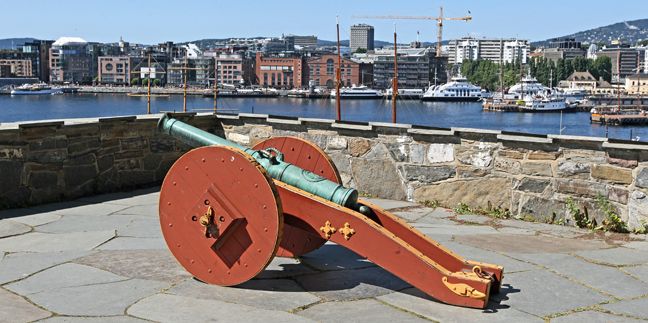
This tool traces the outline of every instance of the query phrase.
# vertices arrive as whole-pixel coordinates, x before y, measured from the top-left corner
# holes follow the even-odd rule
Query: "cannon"
[[[172,136],[194,148],[180,157],[171,167],[162,184],[159,205],[161,231],[172,254],[189,273],[205,283],[229,286],[241,284],[257,276],[276,257],[297,257],[314,250],[331,241],[349,249],[369,260],[439,301],[449,304],[475,308],[486,308],[491,294],[499,292],[503,276],[503,267],[464,259],[418,231],[397,216],[359,197],[357,190],[342,186],[339,173],[328,155],[314,144],[296,137],[273,137],[248,148],[179,121],[171,114],[166,114],[158,121],[158,130]]]

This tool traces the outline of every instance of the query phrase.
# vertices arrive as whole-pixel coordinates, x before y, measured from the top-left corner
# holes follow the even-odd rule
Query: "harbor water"
[[[397,122],[402,123],[445,128],[456,127],[479,128],[541,134],[560,134],[562,118],[562,134],[573,135],[605,137],[628,140],[632,138],[648,142],[648,127],[635,126],[615,127],[589,123],[589,112],[563,113],[542,113],[490,112],[483,111],[480,103],[461,103],[402,101],[398,104]],[[0,123],[53,119],[120,116],[146,114],[146,97],[135,97],[122,94],[66,94],[46,96],[18,96],[0,95]],[[277,98],[221,98],[218,103],[224,113],[253,113],[312,118],[335,119],[335,101],[328,99],[305,99],[281,97]],[[342,119],[349,121],[391,122],[391,101],[379,100],[342,100]],[[168,111],[182,111],[183,98],[179,94],[166,97],[152,97],[152,113]],[[187,111],[208,112],[213,110],[213,99],[201,96],[188,96]]]

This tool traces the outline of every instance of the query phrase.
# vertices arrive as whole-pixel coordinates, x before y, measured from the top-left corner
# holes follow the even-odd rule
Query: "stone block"
[[[37,171],[29,173],[29,187],[35,189],[55,189],[58,185],[58,172],[48,171]]]
[[[536,220],[542,222],[547,222],[553,219],[558,220],[564,217],[566,211],[564,202],[559,201],[526,194],[520,194],[517,203],[517,210],[513,211],[515,217],[531,217]]]
[[[68,154],[67,149],[63,148],[64,149],[56,149],[44,151],[31,151],[26,154],[27,161],[35,162],[45,164],[59,164],[65,162],[68,158]]]
[[[63,166],[63,178],[65,182],[65,186],[67,190],[78,190],[82,185],[87,183],[87,182],[95,180],[98,174],[97,169],[95,165],[86,165],[82,166]]]
[[[112,155],[106,155],[100,157],[96,160],[99,174],[100,173],[102,173],[112,168],[114,163],[114,156]]]
[[[343,137],[337,136],[332,136],[328,138],[327,143],[327,149],[338,150],[346,149],[347,147],[347,139]]]
[[[454,144],[449,144],[433,143],[429,145],[427,153],[427,162],[431,164],[453,162],[454,160]]]
[[[98,137],[82,137],[84,138],[72,139],[70,140],[68,146],[68,154],[72,156],[83,154],[90,152],[99,150],[102,146]]]
[[[14,190],[21,184],[21,180],[23,172],[23,163],[19,161],[12,161],[0,160],[0,176],[2,177],[0,181],[0,193],[4,193],[9,191]]]
[[[125,187],[134,187],[156,183],[155,171],[141,170],[125,170],[119,172],[119,182],[120,186]]]
[[[556,185],[556,192],[571,195],[594,197],[601,195],[605,196],[607,191],[606,192],[606,187],[604,184],[587,181],[573,179],[559,179],[555,181]]]
[[[527,159],[532,160],[553,160],[557,159],[560,154],[560,152],[556,152],[538,151],[532,151],[527,155]]]
[[[536,193],[542,193],[550,184],[550,180],[544,179],[539,179],[527,177],[524,177],[516,184],[515,189],[520,191]]]
[[[1,146],[0,149],[0,159],[22,159],[24,155],[23,149],[22,147],[6,146]]]
[[[149,154],[144,156],[141,163],[144,170],[157,170],[159,167],[162,159],[162,155],[160,154]]]
[[[239,144],[246,145],[250,144],[250,136],[237,133],[231,132],[226,135],[228,140],[232,141]]]
[[[265,126],[255,125],[250,128],[249,134],[248,134],[251,139],[263,140],[264,139],[270,138],[272,135],[272,127],[270,126]]]
[[[152,153],[162,153],[175,151],[175,140],[170,137],[166,136],[157,136],[149,139],[150,149]]]
[[[340,173],[344,173],[349,174],[351,173],[351,160],[349,156],[341,152],[337,151],[330,153],[329,156],[333,162]]]
[[[398,162],[404,162],[408,161],[409,157],[409,144],[402,142],[395,142],[391,141],[384,143],[388,150],[391,156],[391,158]]]
[[[490,166],[493,160],[493,153],[495,145],[482,142],[477,143],[468,147],[464,146],[457,147],[456,157],[458,161],[462,163],[467,165],[471,165],[475,167],[486,168]]]
[[[498,152],[498,157],[508,158],[513,159],[523,159],[525,155],[525,152],[521,150],[505,149],[500,149]]]
[[[138,138],[123,138],[119,140],[120,144],[121,150],[125,151],[132,150],[143,150],[148,148],[148,139],[146,138],[136,137]]]
[[[476,180],[464,180],[448,182],[443,182],[438,184],[425,186],[415,189],[414,194],[414,200],[419,201],[429,200],[431,201],[438,200],[442,205],[455,206],[460,203],[464,203],[472,207],[480,207],[486,209],[489,204],[495,207],[510,208],[511,194],[511,179],[500,177],[487,177]]]
[[[409,162],[411,163],[420,164],[424,164],[426,160],[426,151],[427,147],[423,144],[413,143],[409,145]]]
[[[400,167],[403,175],[407,181],[419,181],[417,182],[428,184],[448,179],[454,177],[456,173],[455,167],[450,165],[444,166],[428,166],[408,165],[404,165]]]
[[[623,184],[631,184],[633,179],[631,170],[626,168],[619,167],[607,165],[599,165],[597,164],[592,166],[591,173],[591,177],[614,183]]]
[[[562,149],[562,157],[566,159],[571,160],[588,161],[592,163],[605,163],[607,160],[607,153],[604,151],[589,150],[581,149]]]
[[[77,156],[70,156],[68,160],[67,160],[65,164],[66,166],[87,165],[93,165],[95,164],[97,160],[95,154],[91,153],[87,153],[89,154],[85,154]]]
[[[552,168],[552,164],[548,162],[542,162],[528,161],[521,163],[521,173],[523,174],[535,176],[542,176],[551,177],[553,174]]]
[[[351,155],[355,157],[358,157],[363,155],[367,152],[368,152],[371,147],[371,143],[369,140],[362,138],[350,138],[348,142],[348,150]]]
[[[406,198],[406,194],[404,186],[393,161],[386,159],[354,159],[351,164],[354,179],[357,185],[357,189],[362,193],[367,193],[373,196],[392,199],[402,200]]]
[[[494,169],[498,171],[505,172],[511,174],[516,175],[521,173],[521,162],[517,160],[513,159],[499,157],[495,159],[494,165]]]
[[[620,203],[623,204],[627,204],[628,200],[629,194],[628,190],[624,188],[612,186],[608,186],[607,189],[608,193],[607,195],[608,199],[614,202]]]
[[[608,158],[607,162],[610,164],[621,167],[628,168],[633,168],[637,167],[638,163],[638,161],[637,160],[633,160],[618,158],[608,157]]]
[[[561,160],[558,162],[557,175],[561,177],[574,177],[585,178],[589,177],[590,169],[590,164],[586,162],[571,160]]]
[[[50,137],[46,136],[47,137],[32,139],[29,143],[29,147],[30,151],[36,151],[45,150],[66,148],[68,142],[66,136],[54,136]]]
[[[466,166],[460,165],[456,167],[456,170],[459,178],[466,178],[483,177],[487,175],[491,174],[491,169],[487,169],[470,166]]]
[[[648,188],[648,167],[642,167],[637,173],[637,175],[635,181],[635,185],[638,187],[644,188]]]
[[[646,225],[648,225],[648,198],[644,192],[638,190],[634,190],[630,195],[628,202],[628,218],[627,225],[630,230],[643,228]]]

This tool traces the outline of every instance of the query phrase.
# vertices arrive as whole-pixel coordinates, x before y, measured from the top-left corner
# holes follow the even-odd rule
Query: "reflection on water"
[[[439,127],[455,127],[482,128],[544,134],[550,133],[557,134],[560,130],[560,113],[503,113],[482,111],[480,103],[456,103],[401,101],[398,106],[398,122]],[[146,113],[146,97],[131,97],[115,94],[79,94],[75,95],[31,96],[12,96],[0,95],[0,122],[87,117],[99,117],[140,114]],[[327,99],[266,98],[221,98],[218,106],[228,112],[240,112],[331,119],[335,119],[335,101]],[[607,131],[610,138],[628,139],[638,136],[644,141],[648,141],[648,127],[609,127],[590,124],[588,112],[562,114],[563,134],[605,137]],[[352,121],[364,121],[387,122],[391,121],[391,101],[375,100],[342,100],[342,119]],[[152,97],[152,112],[182,111],[182,96]],[[211,111],[213,104],[212,99],[199,96],[189,96],[187,106],[190,111]]]

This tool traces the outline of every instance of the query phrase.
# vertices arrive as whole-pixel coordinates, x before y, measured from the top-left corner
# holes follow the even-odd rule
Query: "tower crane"
[[[443,7],[440,7],[440,13],[438,17],[430,16],[399,16],[395,15],[377,16],[353,16],[353,18],[376,19],[398,19],[421,20],[436,20],[438,29],[437,38],[436,56],[439,57],[441,56],[441,47],[442,39],[443,21],[465,21],[467,22],[472,20],[472,16],[470,16],[470,10],[469,15],[461,17],[444,17],[443,12]]]

